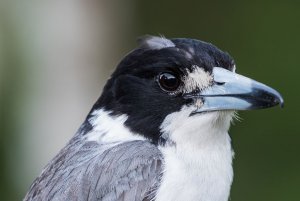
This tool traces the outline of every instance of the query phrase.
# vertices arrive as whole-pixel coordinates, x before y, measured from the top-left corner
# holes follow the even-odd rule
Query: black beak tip
[[[284,108],[284,101],[282,97],[280,97],[279,102],[280,107],[283,108]]]
[[[279,105],[281,109],[282,108],[284,107],[284,101],[281,95],[276,91],[272,93],[268,92],[261,96],[262,95],[256,95],[258,102],[253,104],[255,105],[259,105],[262,106],[257,108],[266,108],[273,107]],[[259,99],[262,98],[261,101],[261,103]]]
[[[279,105],[281,107],[279,108],[284,108],[284,101],[281,95],[277,95],[274,101],[276,105]]]

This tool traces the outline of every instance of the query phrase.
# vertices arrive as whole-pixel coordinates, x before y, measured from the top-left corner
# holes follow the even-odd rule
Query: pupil
[[[168,87],[172,87],[172,86],[176,85],[176,79],[173,77],[169,75],[165,75],[164,77],[164,81],[165,83]]]
[[[167,90],[173,90],[177,89],[178,85],[178,80],[174,75],[167,73],[165,73],[160,76],[160,80],[161,86]]]

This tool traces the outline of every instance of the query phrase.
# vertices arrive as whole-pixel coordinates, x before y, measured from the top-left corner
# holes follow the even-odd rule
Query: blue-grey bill
[[[192,95],[202,99],[203,104],[195,113],[208,111],[229,110],[250,110],[266,108],[275,106],[279,104],[282,108],[284,103],[282,96],[275,90],[261,83],[246,77],[227,70],[223,68],[218,67],[214,67],[213,72],[214,84],[210,87],[198,94]]]

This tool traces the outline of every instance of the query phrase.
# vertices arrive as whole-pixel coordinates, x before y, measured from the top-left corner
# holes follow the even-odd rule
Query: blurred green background
[[[234,169],[235,175],[231,193],[231,201],[263,201],[267,200],[278,201],[300,201],[300,147],[299,104],[300,90],[299,78],[300,68],[299,64],[300,44],[300,4],[295,1],[254,1],[246,3],[241,1],[170,1],[140,1],[136,0],[124,1],[103,1],[99,0],[59,1],[45,0],[41,1],[3,0],[0,3],[0,148],[0,200],[21,200],[32,181],[40,172],[43,166],[50,160],[75,132],[99,94],[105,81],[123,55],[136,46],[135,40],[138,36],[146,34],[162,34],[168,37],[184,37],[195,38],[210,42],[229,53],[235,58],[238,73],[254,78],[271,86],[281,92],[285,100],[285,109],[275,108],[267,110],[239,113],[243,120],[234,124],[230,131],[235,152]]]

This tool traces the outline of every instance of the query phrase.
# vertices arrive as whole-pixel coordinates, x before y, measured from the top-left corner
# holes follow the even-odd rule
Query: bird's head
[[[231,56],[211,44],[197,40],[180,38],[176,39],[168,39],[161,37],[148,36],[141,39],[139,47],[128,54],[119,64],[104,88],[102,95],[93,107],[92,111],[102,108],[114,116],[127,115],[128,117],[124,123],[133,132],[143,136],[155,143],[163,143],[169,140],[169,134],[185,128],[187,137],[193,141],[193,136],[187,136],[196,129],[200,129],[204,132],[208,129],[228,130],[231,119],[235,110],[247,110],[264,108],[284,103],[280,94],[273,89],[253,80],[235,73],[235,64]],[[176,134],[171,139],[176,142]],[[182,136],[177,136],[179,141]]]

